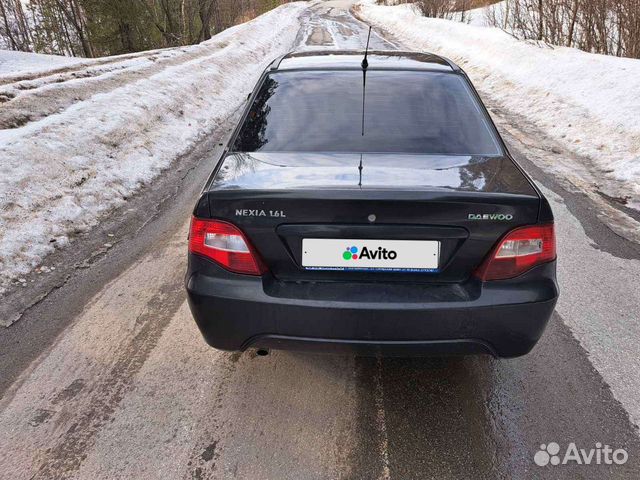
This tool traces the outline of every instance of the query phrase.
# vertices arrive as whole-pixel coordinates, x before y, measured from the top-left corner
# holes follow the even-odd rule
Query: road
[[[0,478],[12,480],[66,478],[204,479],[209,478],[291,479],[640,478],[640,439],[635,423],[640,417],[638,361],[640,246],[619,233],[637,215],[607,200],[590,195],[569,180],[549,173],[546,167],[558,150],[523,119],[505,111],[490,98],[485,98],[513,153],[550,196],[557,218],[562,298],[544,338],[529,356],[507,361],[481,357],[434,359],[380,359],[273,352],[268,357],[215,351],[205,345],[190,316],[183,289],[187,221],[196,196],[235,120],[234,115],[191,153],[180,159],[167,175],[101,224],[90,237],[55,259],[65,276],[9,328],[0,328]],[[366,37],[366,28],[348,13],[346,1],[317,4],[303,18],[298,44],[311,48],[359,48]],[[630,459],[623,465],[537,467],[532,458],[541,446],[550,442],[590,449],[598,442],[627,450]],[[372,48],[402,48],[395,41],[373,33]],[[141,218],[138,207],[156,205],[153,218]],[[102,250],[105,240],[114,246]]]

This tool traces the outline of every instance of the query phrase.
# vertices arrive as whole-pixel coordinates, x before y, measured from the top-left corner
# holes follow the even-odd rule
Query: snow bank
[[[489,5],[465,11],[465,16],[467,19],[467,23],[476,26],[490,26],[488,15],[490,11],[494,13],[499,24],[501,24],[503,15],[504,1]]]
[[[513,112],[525,116],[553,138],[575,153],[588,157],[607,175],[623,183],[624,189],[637,200],[640,193],[640,61],[586,53],[575,49],[561,47],[553,48],[517,40],[499,29],[423,17],[410,5],[380,6],[366,0],[355,7],[360,17],[365,21],[389,31],[411,49],[434,52],[450,58],[462,66],[482,93],[488,95]]]
[[[54,55],[46,55],[12,51],[0,49],[0,75],[10,75],[27,73],[35,73],[48,70],[57,67],[64,67],[85,62],[88,60]]]
[[[243,102],[260,74],[271,60],[291,49],[299,28],[298,18],[306,4],[294,3],[280,7],[248,23],[231,28],[205,43],[172,51],[174,56],[183,53],[184,62],[175,62],[151,76],[139,78],[106,93],[98,93],[83,101],[77,102],[59,112],[18,128],[0,131],[0,292],[13,279],[31,270],[58,245],[65,245],[74,234],[87,230],[97,223],[99,216],[121,204],[135,191],[158,175]],[[91,82],[81,78],[72,82]]]

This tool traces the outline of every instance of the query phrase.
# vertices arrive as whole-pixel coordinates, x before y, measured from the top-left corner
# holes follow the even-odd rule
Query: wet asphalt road
[[[12,327],[0,330],[0,479],[220,478],[277,479],[640,478],[640,440],[628,414],[634,411],[633,344],[638,339],[635,323],[638,294],[625,278],[640,278],[639,246],[615,234],[599,217],[604,206],[545,171],[545,150],[532,152],[527,143],[537,132],[487,100],[513,152],[551,196],[558,221],[562,302],[538,347],[525,358],[498,361],[487,357],[431,359],[377,359],[276,352],[267,357],[219,352],[206,347],[186,307],[182,282],[188,214],[199,189],[220,152],[215,142],[229,134],[233,118],[157,183],[154,192],[142,192],[119,217],[103,223],[97,237],[116,230],[115,246],[75,271],[61,288],[55,289]],[[367,30],[344,9],[347,2],[327,2],[305,15],[298,42],[313,48],[360,48]],[[541,444],[550,442],[590,449],[598,442],[627,450],[630,460],[624,465],[537,467],[532,459]],[[158,206],[152,220],[139,218],[135,208],[150,204]],[[372,48],[393,48],[397,44],[373,35]],[[59,258],[61,264],[92,249],[91,244]],[[626,336],[616,329],[621,317],[630,319],[622,328]],[[583,318],[590,315],[600,323],[600,330]],[[625,304],[623,317],[616,307]],[[605,300],[590,304],[589,297]]]

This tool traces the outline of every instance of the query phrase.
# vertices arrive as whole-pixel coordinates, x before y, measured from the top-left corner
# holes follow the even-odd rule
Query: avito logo
[[[379,247],[376,249],[370,249],[365,246],[360,250],[357,246],[346,247],[346,250],[343,254],[344,260],[356,260],[360,259],[381,260],[395,260],[397,257],[397,252],[393,250],[388,250],[385,248]]]

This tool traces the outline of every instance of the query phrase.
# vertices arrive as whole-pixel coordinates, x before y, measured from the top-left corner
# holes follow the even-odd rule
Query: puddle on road
[[[356,444],[350,459],[352,471],[363,472],[363,478],[382,478],[387,458],[390,478],[530,478],[533,472],[539,478],[569,479],[578,478],[632,478],[639,468],[640,441],[624,410],[589,362],[586,354],[559,317],[555,316],[539,344],[529,355],[515,359],[494,359],[485,356],[469,357],[393,359],[356,358],[357,404]],[[564,465],[555,469],[537,467],[533,459],[541,444],[558,443],[563,450],[573,441],[579,448],[592,449],[598,441],[629,452],[629,461],[624,465]],[[381,404],[384,410],[384,432],[377,424]],[[386,449],[385,456],[380,453],[382,442]],[[382,399],[376,398],[382,390]]]
[[[304,49],[323,49],[330,48],[344,50],[364,50],[367,41],[368,31],[367,26],[346,13],[334,14],[331,7],[319,13],[314,14],[309,13],[303,24],[297,43]],[[371,36],[370,45],[370,50],[394,50],[398,48],[373,31]]]
[[[376,424],[380,402],[376,397],[376,391],[380,391],[375,379],[379,376],[382,385],[385,426],[390,478],[468,478],[472,472],[474,478],[497,478],[495,463],[496,448],[493,440],[492,429],[486,406],[489,389],[487,383],[492,360],[487,357],[466,357],[428,358],[387,358],[380,361],[370,358],[356,358],[358,408],[357,437],[359,444],[354,450],[353,470],[366,472],[366,478],[378,478],[384,466],[379,455],[372,455],[371,452],[379,452],[380,432]]]

